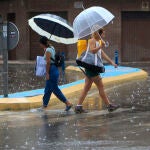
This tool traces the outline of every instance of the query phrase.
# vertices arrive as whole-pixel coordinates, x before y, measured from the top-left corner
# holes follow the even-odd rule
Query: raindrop
[[[131,97],[133,100],[135,98],[133,94],[132,93]]]
[[[5,145],[5,148],[9,148],[9,146],[7,145]]]
[[[9,136],[6,136],[5,139],[9,139]]]
[[[130,98],[127,98],[127,101],[130,101]]]
[[[126,140],[128,138],[124,136],[123,139]]]
[[[131,131],[133,132],[130,133],[135,134],[136,132]]]
[[[52,124],[48,124],[49,128],[51,125]]]
[[[131,118],[130,122],[133,123],[134,122]]]
[[[134,116],[133,119],[136,119],[137,117],[138,116]]]
[[[31,150],[35,150],[35,147],[32,147]]]
[[[65,125],[68,125],[70,123],[66,122]]]
[[[150,129],[147,128],[146,131],[149,132],[150,130]]]
[[[26,149],[26,147],[24,146],[19,147],[22,149]]]
[[[77,133],[78,131],[76,128],[75,132]]]
[[[143,124],[139,123],[139,127],[140,126]]]

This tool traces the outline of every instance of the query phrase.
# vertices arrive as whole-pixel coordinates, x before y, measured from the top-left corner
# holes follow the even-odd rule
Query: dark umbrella
[[[50,14],[42,14],[37,16],[36,16],[30,19],[29,20],[28,22],[31,28],[36,32],[42,36],[46,36],[49,39],[56,42],[66,44],[72,44],[77,42],[77,40],[78,39],[74,38],[73,32],[73,28],[68,24],[66,20],[58,16]]]

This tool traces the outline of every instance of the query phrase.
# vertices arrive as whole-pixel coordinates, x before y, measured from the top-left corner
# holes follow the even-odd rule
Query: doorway
[[[150,12],[122,12],[122,60],[123,62],[127,62],[146,61],[150,61],[150,44],[149,40],[150,34]]]

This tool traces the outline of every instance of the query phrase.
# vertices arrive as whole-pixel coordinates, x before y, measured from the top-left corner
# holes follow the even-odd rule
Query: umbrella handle
[[[82,7],[84,11],[85,9],[84,4],[82,4]]]
[[[105,47],[107,47],[106,44],[107,45],[105,41],[103,39],[99,33],[98,34],[101,40],[105,45]]]

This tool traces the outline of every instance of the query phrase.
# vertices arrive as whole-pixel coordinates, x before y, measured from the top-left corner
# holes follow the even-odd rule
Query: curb
[[[15,98],[1,98],[0,101],[0,110],[3,111],[10,110],[14,111],[23,110],[27,110],[41,107],[42,103],[42,95],[38,95],[38,96],[29,97]],[[121,84],[129,81],[133,81],[145,79],[148,77],[148,73],[142,70],[139,70],[139,71],[126,74],[122,75],[115,76],[109,77],[102,78],[106,91],[108,86],[109,87],[115,84]],[[74,104],[76,104],[84,85],[84,81],[79,84],[73,85],[69,87],[66,87],[62,88],[62,91],[67,98]],[[93,97],[88,96],[86,99],[87,99],[84,104],[84,107],[91,109],[94,109],[96,104],[97,104],[99,109],[103,108],[102,107],[102,102],[100,98],[93,100]],[[66,106],[61,102],[53,95],[52,96],[49,105],[49,107],[52,109],[59,108],[63,108]],[[67,68],[67,71],[74,71],[74,73],[78,73],[81,71],[76,67],[72,67],[72,66]],[[93,83],[91,90],[95,90],[96,88],[96,87]]]

